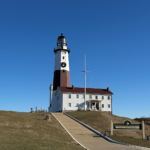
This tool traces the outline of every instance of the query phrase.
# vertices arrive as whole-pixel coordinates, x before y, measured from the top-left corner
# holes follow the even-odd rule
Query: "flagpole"
[[[85,52],[85,90],[84,103],[84,110],[86,110],[86,50]]]
[[[84,72],[85,74],[85,81],[84,86],[85,84],[84,93],[84,110],[86,110],[86,72],[90,72],[91,71],[86,71],[86,50],[85,53],[85,70],[80,72]]]

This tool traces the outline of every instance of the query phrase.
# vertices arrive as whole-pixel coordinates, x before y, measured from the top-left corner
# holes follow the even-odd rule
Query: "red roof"
[[[84,88],[72,87],[57,87],[59,88],[61,92],[65,92],[80,93],[84,93]],[[90,88],[86,88],[86,93],[101,94],[114,94],[108,89],[110,88],[104,89],[98,89]]]

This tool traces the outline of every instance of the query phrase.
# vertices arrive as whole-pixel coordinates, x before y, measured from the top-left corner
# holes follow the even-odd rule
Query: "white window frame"
[[[71,99],[71,94],[69,94],[68,97],[69,98]]]
[[[71,107],[71,103],[68,103],[68,106]]]
[[[92,95],[90,93],[89,98],[90,99],[92,99]]]

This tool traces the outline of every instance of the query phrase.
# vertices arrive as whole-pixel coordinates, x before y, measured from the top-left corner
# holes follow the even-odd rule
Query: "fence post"
[[[111,119],[110,126],[111,135],[113,135],[113,123]]]
[[[145,139],[145,130],[144,121],[142,121],[142,134],[143,134],[142,138]]]

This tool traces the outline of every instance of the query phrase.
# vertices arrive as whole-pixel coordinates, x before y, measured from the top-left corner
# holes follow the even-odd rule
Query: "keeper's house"
[[[50,102],[49,111],[52,112],[57,112],[61,111],[61,112],[65,111],[78,110],[87,110],[106,111],[112,114],[112,97],[113,93],[108,89],[110,88],[104,89],[102,89],[86,88],[86,97],[84,100],[85,93],[84,92],[84,88],[73,87],[75,86],[73,84],[71,88],[70,85],[70,80],[69,61],[69,56],[70,50],[67,46],[67,42],[65,36],[64,37],[62,33],[61,36],[58,37],[57,42],[57,47],[54,51],[55,55],[55,62],[54,73],[53,84],[51,84],[49,88],[50,92]]]
[[[53,93],[53,107],[50,107],[54,109],[53,110],[51,109],[52,112],[56,112],[60,111],[62,112],[68,110],[66,111],[76,110],[81,109],[79,110],[84,110],[84,88],[75,88],[73,84],[72,87],[58,87],[55,93],[54,95]],[[86,101],[85,106],[86,110],[90,110],[105,111],[112,113],[112,95],[113,93],[108,89],[110,88],[104,89],[98,89],[90,88],[86,88]],[[52,90],[53,86],[51,83],[51,88]]]

